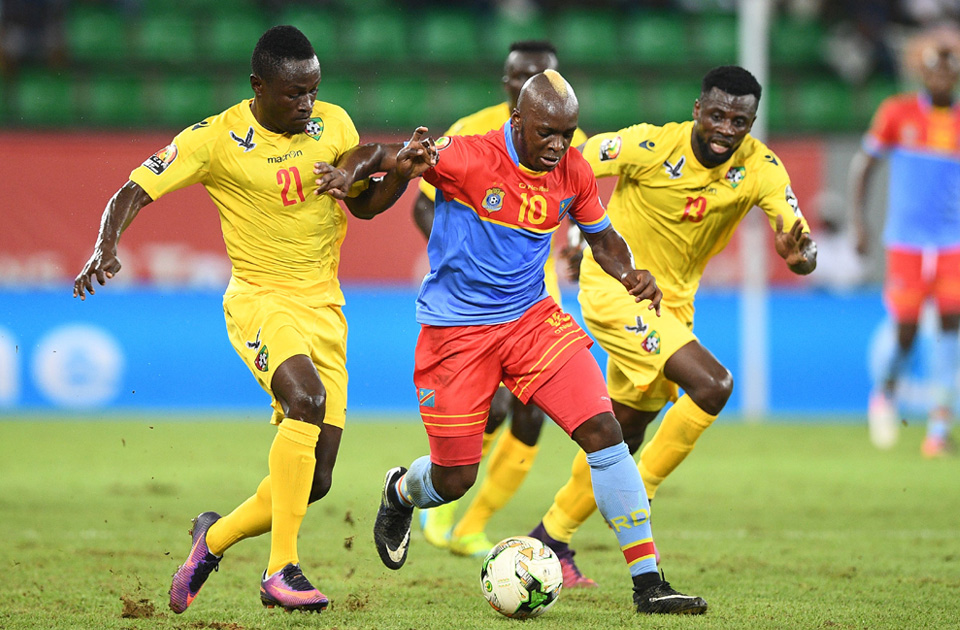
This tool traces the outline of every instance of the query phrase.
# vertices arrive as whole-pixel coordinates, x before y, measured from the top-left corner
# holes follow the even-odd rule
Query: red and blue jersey
[[[922,248],[927,246],[946,247],[960,244],[960,104],[947,108],[933,107],[928,95],[915,93],[890,97],[883,102],[875,115],[870,129],[864,140],[864,150],[874,157],[889,155],[888,207],[884,238],[886,245]]]
[[[509,124],[483,135],[438,138],[439,159],[437,164],[422,177],[437,189],[434,222],[427,248],[431,269],[422,283],[417,301],[417,321],[423,324],[442,326],[497,324],[516,320],[531,306],[546,296],[543,267],[549,252],[551,238],[565,216],[570,216],[587,233],[597,233],[611,224],[601,203],[596,181],[589,165],[577,150],[569,150],[551,172],[535,172],[520,164]]]

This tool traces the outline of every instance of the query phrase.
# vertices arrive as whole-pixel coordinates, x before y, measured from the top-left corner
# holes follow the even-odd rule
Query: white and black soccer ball
[[[518,536],[504,539],[494,546],[484,559],[481,570],[480,579],[483,595],[494,609],[508,617],[522,619],[540,615],[554,605],[558,598],[562,587],[562,569],[558,558],[554,552],[540,541],[530,537]]]

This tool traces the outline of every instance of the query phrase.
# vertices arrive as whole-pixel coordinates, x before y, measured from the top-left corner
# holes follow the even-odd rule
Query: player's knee
[[[464,468],[450,469],[442,475],[433,477],[434,488],[441,497],[447,501],[453,501],[462,498],[475,483],[477,471],[475,466],[472,471],[466,467]]]
[[[544,412],[535,405],[531,404],[523,406],[522,410],[515,409],[511,423],[511,432],[519,441],[529,446],[535,445],[539,438],[545,418]]]
[[[723,368],[721,373],[712,376],[706,388],[702,388],[699,400],[695,399],[695,401],[702,410],[711,415],[718,415],[724,407],[732,394],[734,382],[733,377],[729,370]]]
[[[585,452],[589,453],[618,444],[624,440],[620,425],[615,418],[612,413],[601,413],[589,419],[574,430],[572,437]]]
[[[294,418],[301,421],[313,424],[320,425],[325,417],[326,399],[325,391],[314,394],[301,394],[288,401],[289,408],[287,412],[288,417]]]

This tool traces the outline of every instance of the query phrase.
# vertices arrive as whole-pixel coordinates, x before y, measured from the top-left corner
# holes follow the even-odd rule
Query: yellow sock
[[[484,458],[489,453],[491,446],[499,435],[504,425],[502,424],[491,433],[483,432],[482,443],[481,458]]]
[[[240,540],[257,536],[270,531],[272,519],[272,505],[270,485],[270,477],[268,476],[261,481],[255,494],[248,499],[229,514],[220,519],[209,528],[206,535],[207,546],[214,555],[222,555],[224,551]]]
[[[272,503],[272,529],[270,558],[267,569],[268,574],[274,573],[289,563],[298,563],[297,538],[300,526],[306,511],[316,463],[315,449],[320,430],[316,425],[284,417],[279,427],[269,455]]]
[[[475,533],[483,532],[492,514],[502,508],[516,492],[528,473],[539,449],[537,445],[529,446],[517,439],[510,430],[505,430],[492,451],[483,481],[475,497],[452,533],[456,538]]]
[[[682,395],[664,416],[659,427],[650,442],[642,449],[638,467],[644,482],[649,500],[653,499],[660,484],[686,457],[693,449],[697,440],[706,428],[711,425],[717,416],[708,414],[698,407],[688,395]]]
[[[573,535],[577,530],[597,508],[593,493],[590,469],[586,459],[586,453],[581,449],[577,453],[573,462],[571,478],[567,482],[557,493],[553,503],[542,520],[545,529],[552,538],[561,542],[569,543]]]

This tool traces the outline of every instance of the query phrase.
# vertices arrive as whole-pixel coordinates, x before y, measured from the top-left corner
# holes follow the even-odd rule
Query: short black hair
[[[754,95],[759,103],[762,89],[755,76],[742,67],[734,65],[714,67],[703,77],[701,88],[701,95],[709,93],[713,88],[717,88],[726,93],[735,96]]]
[[[557,51],[554,45],[550,42],[546,40],[525,40],[513,42],[510,46],[509,52],[535,53],[548,53],[557,56]]]
[[[305,35],[296,27],[288,25],[279,25],[268,29],[259,39],[254,49],[251,60],[251,66],[253,74],[263,79],[273,78],[279,74],[286,60],[302,61],[316,56],[313,46]]]

